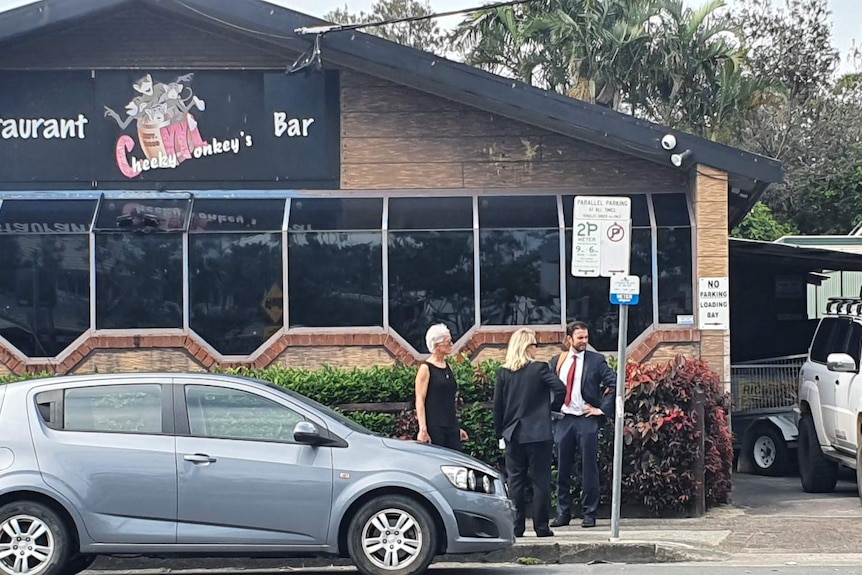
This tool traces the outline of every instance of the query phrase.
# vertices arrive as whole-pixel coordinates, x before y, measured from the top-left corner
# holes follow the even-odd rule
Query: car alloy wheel
[[[370,562],[381,569],[394,571],[404,569],[416,561],[423,546],[423,533],[415,517],[403,509],[390,508],[382,510],[367,520],[362,530],[363,551]]]
[[[53,533],[47,524],[37,517],[26,515],[15,515],[9,517],[0,524],[0,570],[10,575],[35,575],[41,572],[50,564],[55,552],[55,543]]]

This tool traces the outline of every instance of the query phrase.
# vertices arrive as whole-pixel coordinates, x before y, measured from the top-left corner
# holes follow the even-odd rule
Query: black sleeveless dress
[[[453,373],[448,363],[444,369],[427,362],[423,362],[429,367],[429,380],[425,403],[426,422],[432,445],[433,444],[457,450],[461,450],[460,431],[460,425],[456,413],[456,402],[457,384]]]

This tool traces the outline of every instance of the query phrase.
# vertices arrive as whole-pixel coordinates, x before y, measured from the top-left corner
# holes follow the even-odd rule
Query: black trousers
[[[553,451],[552,440],[540,442],[520,443],[514,440],[506,444],[506,469],[509,494],[516,508],[515,532],[524,532],[526,516],[526,494],[528,482],[532,481],[533,496],[532,500],[533,504],[532,516],[534,527],[537,531],[548,530],[551,495],[550,488]]]
[[[572,474],[576,455],[580,454],[581,466],[581,501],[584,517],[595,517],[599,503],[598,438],[603,418],[566,415],[555,422],[554,431],[558,462],[558,474],[557,491],[558,501],[557,516],[570,520],[572,516]]]
[[[428,425],[428,431],[432,444],[460,451],[461,450],[460,427],[443,427]]]

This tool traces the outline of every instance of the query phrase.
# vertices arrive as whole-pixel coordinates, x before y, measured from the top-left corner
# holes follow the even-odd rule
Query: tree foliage
[[[764,241],[773,241],[787,235],[794,235],[798,234],[798,229],[793,225],[778,222],[773,215],[771,209],[761,202],[758,202],[744,220],[733,230],[732,237]]]
[[[357,24],[395,20],[413,17],[422,17],[431,15],[432,11],[428,0],[377,0],[372,4],[370,12],[351,13],[347,4],[342,8],[338,8],[324,15],[324,19],[341,24]],[[432,52],[441,52],[445,45],[445,38],[434,19],[424,19],[408,22],[402,22],[364,28],[361,30],[410,47]]]

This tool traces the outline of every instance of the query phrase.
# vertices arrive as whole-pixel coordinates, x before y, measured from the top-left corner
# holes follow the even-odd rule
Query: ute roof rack
[[[847,297],[832,297],[828,298],[826,306],[826,315],[843,315],[862,316],[862,296],[853,298]]]

